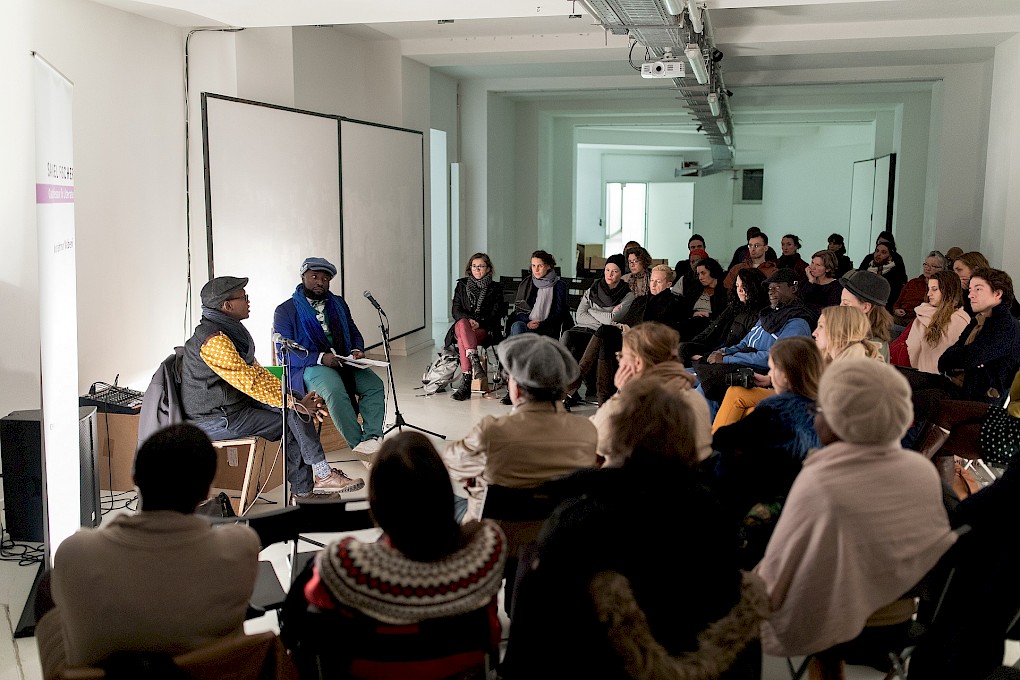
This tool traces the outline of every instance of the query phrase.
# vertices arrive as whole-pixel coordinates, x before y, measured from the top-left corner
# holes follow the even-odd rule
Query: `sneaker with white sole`
[[[315,478],[314,482],[313,493],[317,495],[358,491],[364,487],[365,483],[362,478],[350,478],[340,470],[333,468],[330,475],[324,478]]]
[[[382,440],[379,438],[370,438],[361,442],[352,449],[354,452],[368,456],[375,454],[381,447]]]

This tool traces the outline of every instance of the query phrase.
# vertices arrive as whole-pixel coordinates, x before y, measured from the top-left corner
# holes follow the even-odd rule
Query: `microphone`
[[[279,332],[274,332],[272,335],[272,342],[285,348],[293,350],[302,351],[307,353],[307,349],[293,340],[283,337]]]
[[[365,290],[363,293],[364,297],[378,310],[379,310],[381,313],[382,309],[380,305],[369,290]]]

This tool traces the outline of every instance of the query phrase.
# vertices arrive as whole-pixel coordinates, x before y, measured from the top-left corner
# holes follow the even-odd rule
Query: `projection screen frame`
[[[203,166],[206,228],[207,270],[209,280],[215,276],[215,255],[213,243],[213,218],[207,100],[213,99],[329,119],[336,122],[337,161],[339,182],[336,188],[339,205],[338,237],[340,252],[339,272],[340,276],[340,295],[347,300],[347,272],[344,267],[343,141],[341,131],[342,123],[351,123],[408,133],[419,138],[421,178],[421,256],[422,276],[420,287],[422,300],[419,319],[411,323],[412,327],[390,336],[391,341],[411,335],[426,328],[426,312],[429,289],[427,273],[427,225],[425,219],[426,202],[425,189],[425,154],[424,135],[423,131],[331,114],[311,111],[285,106],[208,92],[201,92]],[[367,344],[366,350],[382,345],[381,341]]]

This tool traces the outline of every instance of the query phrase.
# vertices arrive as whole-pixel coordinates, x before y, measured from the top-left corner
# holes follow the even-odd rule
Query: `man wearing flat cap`
[[[577,378],[579,371],[576,361],[562,344],[550,338],[536,334],[524,334],[507,338],[499,344],[497,350],[501,364],[509,374],[508,389],[514,408],[508,416],[485,416],[465,438],[450,445],[443,456],[452,478],[466,488],[468,500],[457,497],[457,512],[462,521],[479,519],[486,484],[494,484],[515,488],[531,488],[579,469],[596,466],[597,430],[588,419],[571,415],[562,403],[567,385]]]
[[[329,290],[330,282],[337,272],[336,267],[324,258],[311,257],[304,260],[300,268],[301,281],[296,287],[291,297],[276,308],[274,318],[274,330],[284,338],[292,340],[307,349],[307,353],[297,351],[290,354],[290,388],[296,392],[313,391],[322,396],[335,423],[351,449],[367,459],[380,448],[385,410],[383,381],[370,369],[358,369],[343,365],[339,357],[351,356],[358,358],[364,357],[364,340],[352,317],[347,303]],[[360,423],[353,406],[355,394],[359,398],[358,405],[362,419]]]
[[[283,403],[281,381],[259,364],[254,355],[254,341],[241,321],[249,317],[250,307],[245,288],[249,279],[225,276],[212,279],[201,289],[202,318],[193,335],[185,344],[183,360],[181,394],[182,408],[185,418],[204,431],[212,441],[257,436],[270,440],[280,440],[282,426],[279,408],[287,407],[287,474],[293,495],[300,497],[358,490],[364,486],[362,478],[351,479],[328,465],[315,427],[315,419],[323,405],[321,398],[312,391],[299,400],[291,398]]]

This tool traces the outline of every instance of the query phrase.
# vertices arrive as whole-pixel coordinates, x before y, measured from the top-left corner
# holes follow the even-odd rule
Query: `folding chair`
[[[971,526],[964,525],[954,530],[957,535],[957,542],[941,557],[939,561],[905,596],[919,599],[918,609],[914,619],[910,622],[903,637],[894,649],[888,649],[887,654],[892,667],[885,677],[885,680],[907,680],[906,665],[914,650],[927,634],[939,614],[956,573],[956,559],[963,549],[960,539],[971,531]],[[800,680],[807,671],[811,661],[817,654],[806,656],[800,666],[795,668],[791,658],[786,659],[793,680]]]

